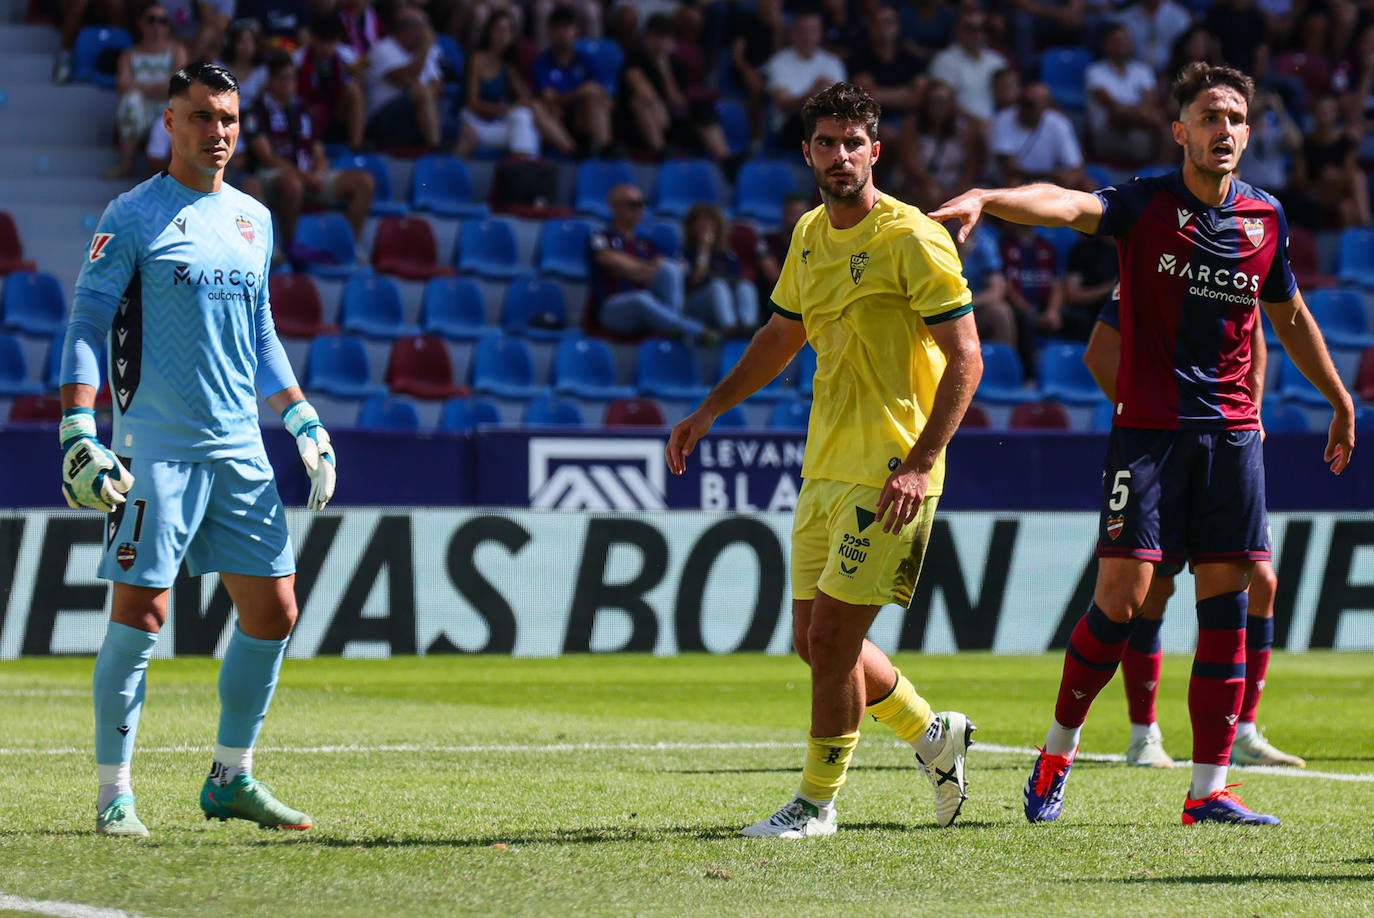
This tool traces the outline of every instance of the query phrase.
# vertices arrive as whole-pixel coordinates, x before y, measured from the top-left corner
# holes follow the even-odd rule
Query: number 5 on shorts
[[[1119,511],[1125,508],[1129,500],[1131,471],[1128,469],[1117,471],[1112,486],[1108,506],[1112,511]]]

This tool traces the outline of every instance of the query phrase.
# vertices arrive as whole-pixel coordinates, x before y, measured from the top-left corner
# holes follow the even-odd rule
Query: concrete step
[[[2,50],[0,54],[0,84],[12,98],[20,91],[25,91],[28,85],[50,85],[54,57],[51,52],[38,52],[14,50]]]
[[[19,92],[9,91],[7,104],[0,106],[0,136],[7,145],[12,143],[98,146],[112,144],[117,98],[113,91],[85,85],[56,86],[55,85],[24,85]]]
[[[29,144],[21,142],[0,144],[0,177],[7,179],[32,176],[74,177],[97,177],[116,164],[118,157],[113,144],[78,146],[60,144]]]
[[[26,24],[15,22],[13,16],[5,16],[5,6],[19,6],[21,19],[26,0],[0,0],[0,32],[0,52],[7,56],[12,52],[24,52],[45,53],[51,56],[59,47],[60,37],[57,29],[51,26]]]

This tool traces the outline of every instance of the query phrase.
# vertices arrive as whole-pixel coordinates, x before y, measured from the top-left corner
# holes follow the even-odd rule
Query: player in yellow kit
[[[876,136],[880,107],[862,88],[842,82],[810,97],[801,110],[806,137],[801,150],[820,187],[824,204],[798,221],[771,303],[774,313],[733,368],[696,410],[674,427],[666,449],[668,468],[677,475],[716,417],[771,381],[809,340],[817,355],[814,395],[792,544],[793,644],[812,670],[812,727],[798,795],[772,816],[743,830],[744,835],[795,838],[833,834],[836,827],[834,800],[844,780],[866,711],[914,746],[919,765],[935,788],[936,821],[951,826],[966,798],[965,756],[975,728],[961,712],[936,713],[866,635],[882,604],[909,604],[923,559],[944,477],[944,450],[960,422],[981,376],[981,354],[968,289],[953,243],[944,228],[873,186],[871,169],[882,148]]]

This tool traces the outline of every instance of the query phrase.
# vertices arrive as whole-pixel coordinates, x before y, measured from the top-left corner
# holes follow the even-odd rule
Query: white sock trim
[[[1195,763],[1192,767],[1190,797],[1195,800],[1200,800],[1226,787],[1228,766],[1224,765],[1208,765]]]
[[[1066,727],[1054,721],[1047,733],[1044,748],[1047,753],[1054,755],[1068,755],[1078,748],[1081,735],[1081,726],[1072,728]]]

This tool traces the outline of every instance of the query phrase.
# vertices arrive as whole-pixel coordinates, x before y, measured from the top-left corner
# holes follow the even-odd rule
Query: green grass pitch
[[[0,665],[0,909],[65,903],[141,914],[454,915],[1347,915],[1374,912],[1374,738],[1369,713],[1374,677],[1368,654],[1275,654],[1260,723],[1276,744],[1308,757],[1307,772],[1233,769],[1248,805],[1283,817],[1281,828],[1180,825],[1187,771],[1160,772],[1083,759],[1070,777],[1065,816],[1056,824],[1029,826],[1021,815],[1020,792],[1051,714],[1060,657],[903,655],[897,662],[936,707],[963,709],[981,727],[970,760],[971,797],[954,829],[935,828],[929,787],[887,729],[869,721],[840,801],[840,832],[832,838],[795,842],[737,837],[738,828],[772,813],[796,788],[808,712],[808,672],[796,658],[744,655],[665,658],[621,655],[528,659],[447,656],[384,661],[290,660],[259,745],[256,772],[288,802],[315,815],[309,833],[267,833],[245,823],[204,822],[196,802],[214,736],[217,662],[205,659],[154,660],[135,765],[139,812],[154,834],[147,842],[96,838],[88,658],[27,659]],[[1167,657],[1160,715],[1169,752],[1188,757],[1187,657]],[[1129,734],[1119,682],[1099,699],[1085,732],[1084,753],[1120,754]]]

